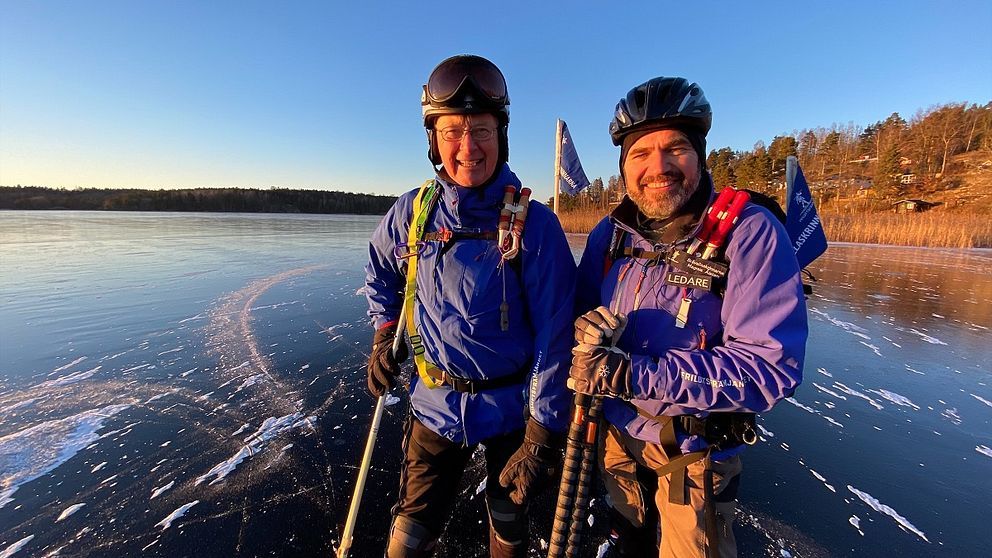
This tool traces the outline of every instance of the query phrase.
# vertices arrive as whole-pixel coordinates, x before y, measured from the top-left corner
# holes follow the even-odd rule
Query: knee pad
[[[386,557],[391,558],[417,558],[430,555],[436,544],[437,536],[421,524],[405,516],[395,516],[392,523]]]
[[[488,498],[487,502],[491,529],[501,542],[513,546],[526,543],[529,535],[529,529],[527,507],[523,505],[518,505],[508,500]]]

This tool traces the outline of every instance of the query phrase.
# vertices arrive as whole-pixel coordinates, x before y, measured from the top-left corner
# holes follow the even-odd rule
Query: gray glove
[[[581,344],[572,349],[573,357],[569,375],[568,387],[580,393],[629,399],[633,396],[631,381],[631,361],[627,354],[613,347],[606,347],[599,345]]]
[[[577,344],[604,345],[615,346],[626,326],[627,320],[623,314],[613,314],[607,307],[601,306],[578,317],[574,323],[575,331],[575,340]]]

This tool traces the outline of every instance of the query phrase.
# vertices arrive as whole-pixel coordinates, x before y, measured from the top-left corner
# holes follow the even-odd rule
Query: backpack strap
[[[440,191],[437,181],[429,180],[422,185],[414,200],[406,247],[406,253],[400,257],[407,259],[406,280],[404,295],[404,305],[407,331],[413,348],[414,360],[417,372],[426,386],[432,389],[443,385],[443,378],[436,366],[426,361],[424,348],[421,337],[417,331],[414,316],[414,305],[416,297],[416,283],[418,256],[424,245],[425,228],[427,220],[436,206]]]

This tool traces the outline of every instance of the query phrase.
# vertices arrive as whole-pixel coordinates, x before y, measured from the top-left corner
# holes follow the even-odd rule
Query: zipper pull
[[[500,306],[500,318],[501,330],[505,332],[509,330],[509,307],[507,302],[503,301]]]

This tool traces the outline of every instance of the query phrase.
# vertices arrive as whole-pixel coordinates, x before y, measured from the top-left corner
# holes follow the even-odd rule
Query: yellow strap
[[[416,280],[419,247],[417,243],[422,239],[427,216],[425,212],[431,211],[432,199],[425,199],[434,182],[430,180],[423,184],[414,201],[408,236],[408,248],[410,255],[407,259],[406,283],[404,297],[407,330],[413,349],[414,360],[418,374],[423,382],[431,390],[444,384],[442,378],[435,365],[427,362],[424,356],[425,350],[421,338],[416,329],[414,314],[414,304],[416,296]],[[433,377],[428,371],[436,372]],[[436,190],[431,198],[437,195]]]

